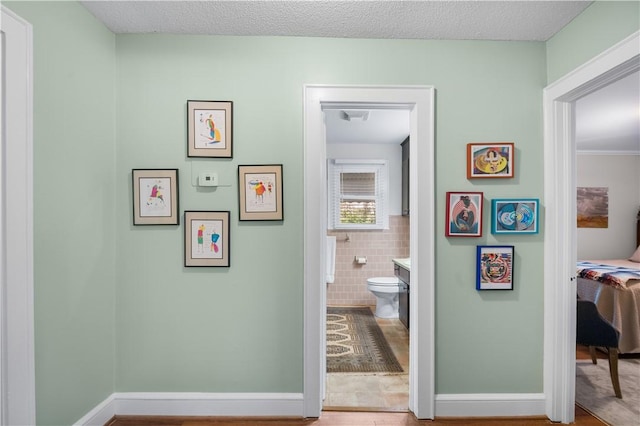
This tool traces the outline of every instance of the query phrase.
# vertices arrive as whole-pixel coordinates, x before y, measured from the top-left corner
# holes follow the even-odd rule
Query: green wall
[[[577,67],[583,64],[640,29],[640,2],[635,1],[596,1],[569,24],[547,42],[547,83],[552,83]]]
[[[538,279],[542,261],[542,236],[493,238],[489,231],[489,206],[485,208],[485,236],[479,239],[445,239],[444,234],[444,199],[446,191],[484,191],[487,204],[491,198],[518,196],[542,198],[542,144],[541,95],[546,80],[544,43],[317,39],[308,38],[123,35],[117,37],[118,73],[117,197],[118,273],[116,389],[120,391],[302,392],[303,359],[303,90],[303,84],[434,85],[437,91],[436,179],[437,185],[436,384],[437,393],[516,392],[542,392],[542,280]],[[132,168],[179,167],[182,210],[231,210],[231,269],[183,268],[183,226],[139,227],[131,226],[130,173]],[[230,100],[234,102],[234,158],[230,160],[186,158],[186,99]],[[281,223],[238,223],[236,172],[238,164],[283,163],[285,220]],[[467,181],[465,170],[466,144],[473,141],[515,141],[518,153],[516,178],[491,182]],[[516,289],[512,292],[478,293],[475,289],[475,244],[508,243],[516,244]],[[231,185],[211,191],[199,190],[191,185],[191,172],[207,168],[219,173],[221,181]]]
[[[115,180],[115,36],[76,3],[2,2],[33,25],[34,43],[34,239],[36,403],[38,425],[69,425],[76,421],[114,391],[115,297]]]
[[[303,84],[433,85],[436,89],[436,372],[436,393],[542,393],[543,287],[543,234],[520,237],[489,234],[490,199],[501,197],[543,197],[541,94],[546,84],[638,29],[637,23],[618,33],[617,16],[637,11],[637,4],[595,3],[548,43],[526,42],[378,40],[152,35],[113,35],[76,2],[4,2],[34,25],[35,89],[36,376],[38,424],[71,424],[115,391],[218,392],[301,392],[303,371]],[[183,268],[183,226],[132,226],[131,172],[135,168],[180,168],[180,210],[231,210],[231,268]],[[234,101],[234,159],[186,158],[186,102],[190,99]],[[238,222],[236,173],[238,164],[284,164],[284,222]],[[468,181],[465,172],[466,143],[479,141],[513,141],[516,145],[516,178],[491,181]],[[516,248],[514,292],[476,292],[475,288],[475,246],[479,244],[513,244]],[[445,191],[483,191],[486,200],[483,238],[444,238]],[[223,186],[211,191],[192,186],[193,174],[208,169],[218,172]],[[592,27],[609,36],[602,42],[591,39]]]

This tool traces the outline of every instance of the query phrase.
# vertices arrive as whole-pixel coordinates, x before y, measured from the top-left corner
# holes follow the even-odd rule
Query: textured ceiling
[[[235,1],[219,0],[177,1],[153,0],[131,1],[114,0],[98,1],[89,0],[80,2],[114,33],[147,33],[326,37],[341,38],[493,40],[546,41],[590,5],[592,1],[535,1],[521,0],[499,1],[415,1],[399,0],[319,1],[314,0],[300,1],[283,0],[273,1]],[[618,84],[590,95],[577,103],[576,140],[579,149],[596,151],[601,150],[640,151],[640,104],[639,77],[637,73]],[[337,112],[327,112],[328,139],[330,143],[362,143],[364,134],[369,142],[397,142],[405,139],[407,131],[406,118],[391,110],[388,117],[381,118],[382,111],[372,112],[373,116],[367,122],[349,122],[342,120]],[[619,119],[623,116],[628,118],[623,124]],[[385,122],[384,128],[376,127]],[[388,126],[397,121],[398,125]]]
[[[434,39],[528,40],[533,41],[546,41],[590,5],[591,1],[387,1],[212,1],[122,1],[111,0],[107,1],[81,1],[85,6],[114,33],[150,33],[329,37],[354,38]]]

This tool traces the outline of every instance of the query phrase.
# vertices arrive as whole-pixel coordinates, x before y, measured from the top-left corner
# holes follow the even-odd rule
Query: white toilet
[[[367,289],[373,293],[376,298],[376,307],[375,316],[381,318],[399,318],[399,311],[398,309],[399,303],[400,281],[395,277],[374,277],[367,279]]]

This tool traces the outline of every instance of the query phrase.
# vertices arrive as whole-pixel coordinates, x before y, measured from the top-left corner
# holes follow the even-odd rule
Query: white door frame
[[[434,362],[434,284],[435,280],[434,187],[434,88],[425,86],[353,86],[305,85],[304,92],[304,327],[304,402],[303,413],[305,417],[319,417],[322,409],[325,371],[325,344],[326,287],[324,270],[327,221],[326,160],[325,126],[323,108],[342,106],[359,106],[406,109],[410,111],[410,197],[411,201],[410,222],[411,289],[409,401],[409,409],[420,419],[433,419],[435,395]]]
[[[576,166],[574,101],[640,69],[640,31],[627,38],[545,88],[543,92],[544,136],[544,196],[546,212],[545,219],[544,262],[544,392],[546,396],[546,413],[550,420],[568,423],[574,422],[575,406],[575,355],[576,299]]]
[[[33,171],[32,154],[33,150],[32,131],[33,116],[32,101],[33,85],[32,60],[32,26],[3,5],[1,9],[1,29],[3,40],[2,65],[2,149],[0,153],[0,186],[2,190],[0,201],[0,232],[1,236],[0,255],[1,286],[0,297],[0,395],[0,424],[12,424],[35,425],[35,384],[33,290]]]

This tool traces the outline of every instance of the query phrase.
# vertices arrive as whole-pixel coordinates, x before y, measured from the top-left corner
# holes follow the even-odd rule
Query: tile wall
[[[375,297],[366,289],[366,281],[368,277],[383,276],[394,276],[394,272],[392,258],[408,258],[410,252],[409,223],[409,216],[389,216],[389,230],[361,231],[328,231],[327,235],[336,236],[336,254],[335,277],[334,282],[327,285],[327,305],[375,305]],[[367,263],[363,265],[354,263],[355,256],[360,257],[367,257]],[[350,241],[345,241],[348,233]]]

